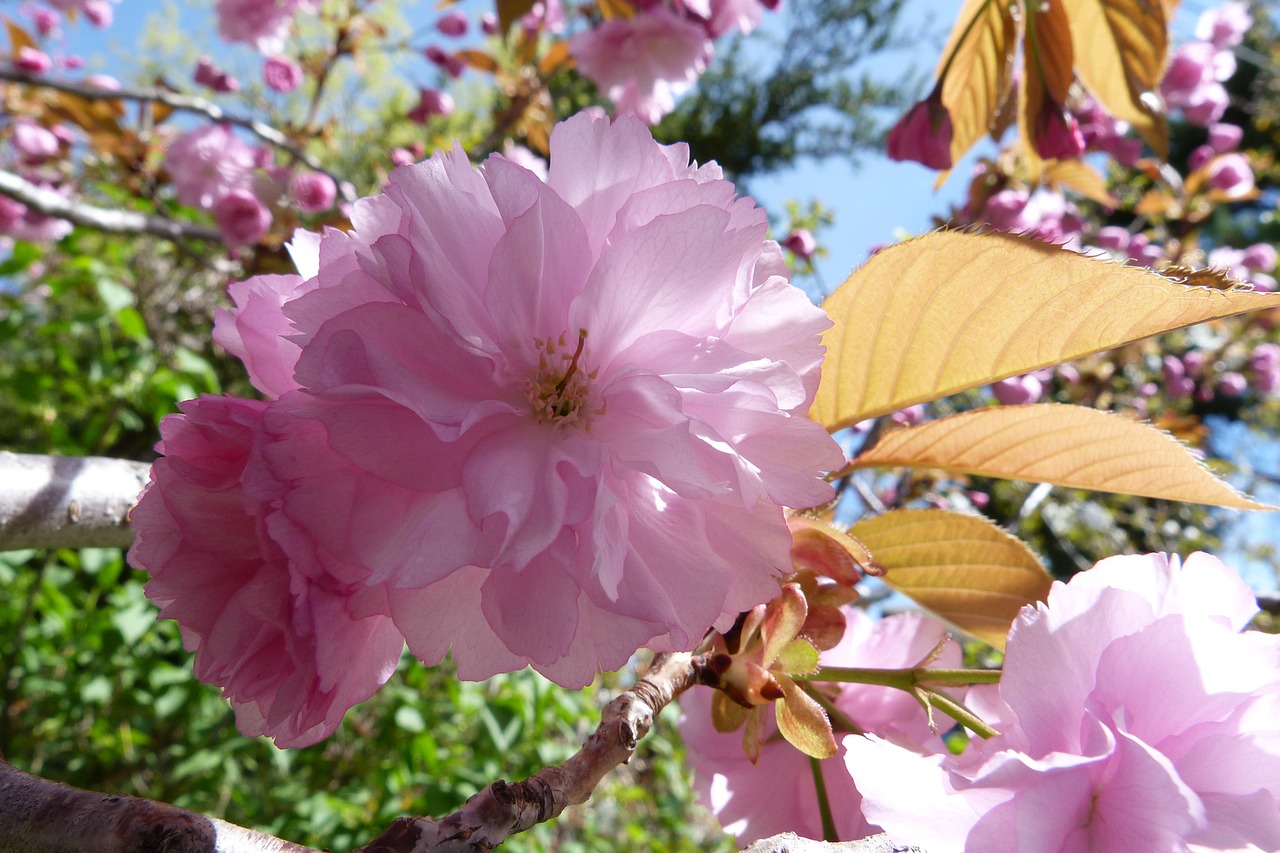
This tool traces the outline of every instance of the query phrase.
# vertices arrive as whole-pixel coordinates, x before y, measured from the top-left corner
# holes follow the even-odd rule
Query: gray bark
[[[99,457],[69,457],[30,455],[0,451],[0,551],[36,548],[129,547],[134,537],[127,516],[148,479],[149,465],[145,463]]]

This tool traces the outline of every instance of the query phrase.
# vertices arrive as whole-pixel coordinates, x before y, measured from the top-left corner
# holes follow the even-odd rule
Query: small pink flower
[[[1094,241],[1098,247],[1115,252],[1123,252],[1127,251],[1131,237],[1130,232],[1122,226],[1104,226],[1097,231]]]
[[[11,140],[14,149],[28,162],[37,162],[56,156],[60,150],[59,139],[53,132],[32,122],[23,120],[16,123],[13,128]]]
[[[337,561],[387,588],[394,618],[416,656],[434,665],[451,648],[460,676],[474,680],[529,665],[561,684],[579,686],[624,663],[638,648],[689,649],[712,623],[727,627],[739,612],[776,596],[779,577],[790,571],[790,536],[781,507],[814,505],[831,497],[819,473],[839,466],[844,456],[823,429],[805,418],[816,390],[825,316],[788,282],[780,249],[765,239],[767,217],[748,200],[737,198],[714,164],[694,167],[684,146],[661,147],[637,120],[595,121],[580,115],[554,129],[547,182],[496,154],[476,170],[461,149],[392,172],[386,192],[355,205],[352,232],[326,231],[315,268],[259,288],[222,323],[250,354],[263,350],[254,373],[285,401],[291,382],[305,391],[303,416],[324,427],[324,443],[351,465],[311,467],[301,454],[288,480],[300,493],[290,519]],[[293,323],[284,350],[245,330],[279,328],[281,313]]]
[[[270,56],[264,61],[263,70],[263,79],[268,87],[278,92],[285,93],[294,91],[303,83],[304,75],[302,68],[290,58],[282,56]]]
[[[763,13],[767,7],[759,0],[710,0],[710,16],[707,22],[707,33],[713,38],[717,38],[732,30],[745,34],[750,32],[758,26],[763,18]]]
[[[466,34],[469,26],[469,22],[466,14],[459,10],[453,10],[442,16],[437,22],[436,27],[438,31],[444,35],[452,37],[460,37]]]
[[[16,58],[14,62],[15,67],[30,74],[43,74],[49,71],[52,66],[52,61],[48,54],[34,47],[23,46],[18,49]]]
[[[816,249],[816,240],[808,229],[800,228],[794,230],[782,241],[781,245],[802,260],[811,260]]]
[[[195,652],[195,673],[201,680],[219,685],[235,710],[239,729],[246,735],[273,737],[279,747],[301,747],[317,742],[335,731],[347,709],[371,696],[395,669],[404,641],[389,618],[385,594],[362,586],[362,577],[342,573],[343,567],[322,563],[316,541],[292,523],[280,498],[285,486],[270,462],[278,456],[284,467],[301,452],[315,465],[341,461],[325,444],[318,423],[269,412],[273,404],[209,396],[182,404],[183,414],[166,416],[161,424],[160,459],[153,465],[150,482],[130,516],[137,535],[128,560],[151,573],[145,594],[161,608],[160,616],[178,620],[186,649]]]
[[[183,134],[168,147],[164,161],[181,203],[204,209],[211,209],[216,201],[228,192],[239,189],[248,189],[256,163],[254,149],[242,141],[225,125],[210,125]]]
[[[1236,46],[1242,42],[1243,38],[1253,23],[1253,19],[1248,10],[1248,4],[1239,0],[1232,0],[1215,9],[1208,9],[1203,12],[1197,22],[1195,33],[1197,38],[1211,43],[1220,50]]]
[[[1225,398],[1240,398],[1248,389],[1248,382],[1242,374],[1234,371],[1227,371],[1220,375],[1217,386],[1217,392]]]
[[[306,170],[301,170],[294,175],[290,185],[291,194],[299,209],[307,213],[316,213],[326,211],[333,205],[337,190],[334,180],[325,173]]]
[[[201,56],[198,62],[192,78],[195,83],[211,89],[216,92],[222,93],[237,92],[241,86],[234,77],[226,73],[207,56]]]
[[[1232,152],[1221,156],[1208,166],[1208,182],[1211,187],[1222,192],[1229,198],[1241,198],[1248,195],[1254,190],[1255,180],[1252,168],[1248,160],[1244,155]]]
[[[513,143],[509,140],[504,144],[503,153],[510,161],[527,169],[544,181],[548,178],[548,165],[546,160],[535,153],[525,146]]]
[[[1044,394],[1044,384],[1041,378],[1031,374],[1001,380],[991,386],[993,394],[1002,405],[1024,405],[1034,403],[1040,400]]]
[[[424,87],[419,89],[419,103],[406,115],[410,120],[420,124],[425,124],[432,118],[437,116],[445,117],[453,113],[454,107],[454,101],[451,95],[438,89]]]
[[[638,13],[632,18],[606,21],[571,38],[570,48],[580,70],[613,102],[618,115],[635,115],[649,124],[655,124],[675,108],[675,99],[689,89],[706,69],[712,55],[712,45],[701,26],[677,15],[665,6],[656,6]]]
[[[213,208],[214,219],[224,241],[230,246],[250,245],[259,241],[269,228],[272,221],[271,213],[251,192],[241,189],[233,189],[218,199]]]
[[[1193,171],[1199,170],[1212,160],[1217,153],[1214,148],[1209,145],[1200,145],[1193,149],[1188,156],[1187,161],[1187,166],[1188,170]]]
[[[83,10],[86,17],[93,25],[99,28],[105,28],[112,25],[114,14],[111,4],[103,0],[84,0]]]
[[[1209,126],[1208,131],[1208,144],[1215,153],[1225,153],[1235,150],[1240,144],[1243,138],[1243,129],[1236,125],[1221,123],[1216,123]]]
[[[1250,246],[1245,249],[1241,259],[1241,264],[1252,272],[1270,273],[1276,268],[1278,260],[1277,250],[1273,245],[1265,243],[1258,243]]]
[[[918,162],[931,169],[942,171],[952,168],[951,146],[953,130],[950,115],[941,102],[940,89],[936,89],[927,99],[918,103],[889,131],[886,141],[887,154],[893,160]]]
[[[110,75],[102,74],[94,74],[88,76],[85,80],[86,84],[99,89],[114,91],[119,91],[122,87],[118,79]]]
[[[466,67],[465,62],[456,55],[445,50],[434,44],[425,48],[424,55],[428,60],[443,70],[451,77],[456,79],[461,76]]]
[[[37,7],[32,14],[33,20],[41,36],[48,37],[57,33],[61,20],[61,16],[55,11],[48,9]]]
[[[496,35],[499,31],[499,21],[496,15],[491,12],[484,12],[481,17],[481,26],[482,32],[486,35]]]

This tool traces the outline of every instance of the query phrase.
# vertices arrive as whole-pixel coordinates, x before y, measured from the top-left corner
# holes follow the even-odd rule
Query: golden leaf
[[[950,35],[937,71],[942,86],[941,99],[950,114],[953,132],[951,150],[953,163],[958,162],[967,150],[990,130],[996,119],[998,109],[1006,101],[1011,79],[1011,66],[1017,38],[1016,24],[1007,3],[990,0],[966,0]]]
[[[835,325],[823,336],[827,349],[822,379],[810,416],[833,431],[899,409],[1210,319],[1280,306],[1280,294],[1212,290],[1174,282],[1150,270],[1092,258],[1028,237],[1015,235],[936,232],[879,251],[826,300],[824,307]]]
[[[850,531],[869,546],[879,562],[887,567],[884,583],[961,629],[1002,649],[1011,623],[1023,606],[1046,598],[1053,580],[1032,552],[1023,543],[984,518],[941,510],[895,510],[856,523]]]
[[[1272,509],[1248,498],[1210,472],[1191,451],[1167,433],[1130,418],[1079,406],[1056,404],[1036,404],[979,409],[886,433],[875,446],[854,460],[854,467],[925,467],[966,474],[1060,485],[1066,487],[1244,509]]]

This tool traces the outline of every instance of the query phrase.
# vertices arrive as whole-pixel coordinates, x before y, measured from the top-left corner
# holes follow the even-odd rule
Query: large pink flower
[[[203,209],[212,209],[218,200],[234,190],[250,190],[254,170],[257,162],[253,148],[241,140],[225,125],[213,124],[185,133],[174,141],[166,151],[164,166],[170,174],[180,203]]]
[[[580,71],[613,101],[618,115],[635,115],[649,124],[655,124],[675,108],[675,98],[690,88],[706,68],[712,56],[712,44],[703,26],[679,16],[665,6],[657,5],[639,12],[633,18],[609,20],[572,38],[570,48]]]
[[[337,562],[319,549],[314,536],[294,525],[280,506],[292,468],[302,459],[309,468],[327,470],[345,463],[326,445],[322,424],[288,415],[288,403],[273,404],[222,397],[206,397],[183,404],[183,414],[167,416],[161,423],[163,457],[153,465],[151,481],[130,517],[137,535],[129,559],[152,574],[145,593],[161,608],[160,616],[178,620],[187,649],[195,652],[195,672],[202,680],[220,685],[235,709],[240,730],[246,734],[271,736],[282,747],[310,745],[333,733],[348,708],[370,697],[394,670],[405,643],[389,617],[385,589],[367,586],[361,569]]]
[[[241,285],[236,311],[219,320],[223,343],[246,358],[261,389],[281,396],[295,383],[312,402],[292,414],[322,423],[329,444],[356,472],[324,473],[327,499],[300,502],[289,512],[295,524],[324,541],[325,551],[366,568],[370,583],[390,586],[393,614],[416,656],[435,664],[450,648],[464,678],[481,678],[529,664],[563,685],[582,686],[600,670],[617,668],[639,647],[690,648],[707,628],[777,594],[776,579],[791,569],[783,506],[813,506],[831,494],[818,475],[841,464],[839,451],[823,430],[805,417],[816,387],[826,317],[788,283],[780,249],[765,240],[766,218],[711,166],[692,166],[685,146],[659,147],[639,122],[578,116],[555,129],[547,182],[497,154],[476,170],[459,149],[395,171],[385,194],[356,203],[351,233],[326,232],[314,273]],[[287,323],[293,323],[282,346],[263,333]],[[312,488],[304,468],[293,487]]]
[[[222,38],[231,42],[244,42],[252,44],[263,54],[274,55],[282,51],[285,37],[294,16],[299,12],[314,12],[318,10],[320,0],[217,0],[215,9],[218,17],[218,29]]]
[[[742,731],[726,734],[714,730],[710,710],[711,691],[696,688],[681,697],[681,733],[696,774],[695,783],[701,801],[714,811],[723,826],[742,844],[788,831],[810,838],[821,838],[823,833],[810,759],[778,736],[772,714],[767,714],[759,759],[754,765],[744,754]],[[917,613],[897,615],[875,621],[860,609],[847,609],[848,628],[839,644],[821,655],[826,666],[897,668],[917,666],[944,638],[947,630],[940,622]],[[930,731],[923,709],[911,695],[892,687],[843,684],[833,704],[858,726],[890,739],[893,743],[931,753],[946,751],[942,741]],[[865,819],[858,807],[862,798],[843,762],[843,746],[835,757],[821,764],[838,836],[844,840],[859,839],[880,830]],[[944,667],[960,666],[960,648],[951,642],[935,664]]]
[[[1065,586],[1056,583],[1046,604],[1024,610],[1010,634],[1006,664],[997,697],[988,697],[1002,734],[955,757],[921,757],[880,741],[856,737],[845,739],[849,768],[863,794],[863,812],[898,840],[939,852],[989,850],[1133,853],[1195,849],[1280,849],[1280,637],[1240,632],[1257,606],[1241,579],[1210,555],[1194,554],[1183,566],[1160,555],[1110,558]]]

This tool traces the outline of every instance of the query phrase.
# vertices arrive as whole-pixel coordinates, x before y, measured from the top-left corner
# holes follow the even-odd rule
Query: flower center
[[[529,402],[536,422],[564,426],[583,424],[589,429],[589,417],[593,414],[603,414],[603,407],[596,411],[589,409],[590,381],[596,378],[598,370],[586,373],[579,367],[587,336],[587,329],[579,329],[576,347],[570,352],[566,334],[561,334],[558,339],[533,339],[539,356],[539,362],[526,381],[525,394]]]

